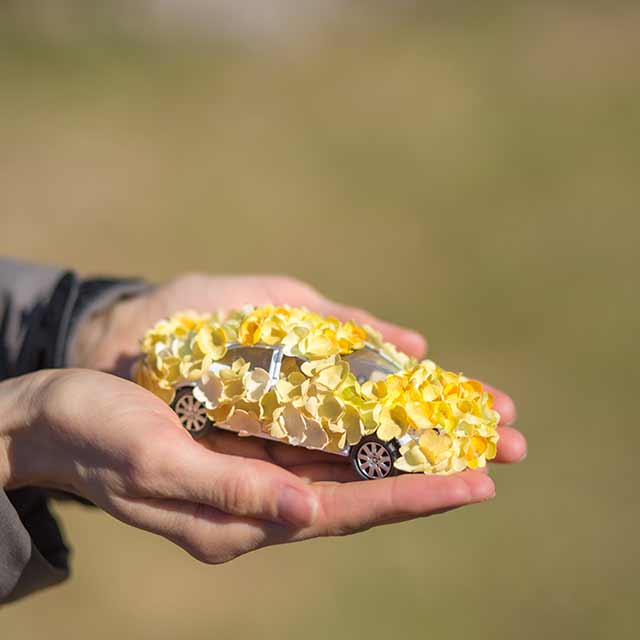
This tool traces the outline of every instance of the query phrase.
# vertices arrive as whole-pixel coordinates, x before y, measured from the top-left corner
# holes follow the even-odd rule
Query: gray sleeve
[[[63,320],[65,336],[56,335],[54,323],[51,339],[60,348],[61,357],[51,361],[64,367],[67,348],[71,341],[75,327],[90,315],[107,307],[122,297],[135,295],[149,287],[140,281],[121,281],[110,279],[97,279],[85,281],[70,289],[64,305],[57,304],[55,297],[61,282],[77,281],[75,275],[61,269],[0,258],[0,380],[52,365],[46,360],[33,359],[29,344],[49,334],[41,328],[46,327],[55,307]],[[48,508],[49,497],[46,491],[36,487],[24,487],[16,490],[4,491],[0,488],[0,603],[9,602],[62,581],[69,575],[69,551],[55,518]]]
[[[52,292],[63,271],[56,268],[18,262],[7,259],[0,258],[0,380],[15,376],[19,354],[34,318],[43,312],[47,305]]]
[[[20,510],[24,519],[33,523],[34,500],[28,505],[19,500],[21,493],[0,491],[0,602],[7,602],[18,598],[25,594],[62,581],[68,573],[67,566],[58,566],[47,560],[39,550],[18,511]],[[30,318],[45,306],[56,282],[62,273],[58,269],[0,259],[0,380],[15,375],[17,359],[25,338]],[[52,518],[41,501],[40,518],[47,515]],[[8,495],[15,496],[13,501],[18,501],[17,509]],[[36,527],[38,536],[43,529]]]
[[[12,499],[4,491],[0,491],[0,603],[6,603],[63,581],[69,575],[68,560],[68,550],[62,539],[60,532],[54,519],[46,508],[46,498],[42,493],[30,488],[9,493]]]

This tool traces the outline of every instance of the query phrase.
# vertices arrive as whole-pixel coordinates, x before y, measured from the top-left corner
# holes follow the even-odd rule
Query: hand
[[[299,477],[311,482],[315,495],[319,497],[318,515],[312,525],[294,530],[277,528],[257,519],[233,527],[225,519],[231,516],[223,509],[213,517],[209,503],[203,502],[197,517],[193,515],[194,503],[155,496],[153,509],[145,504],[145,512],[149,520],[138,520],[142,507],[127,522],[175,539],[167,527],[167,521],[173,519],[193,522],[192,535],[199,539],[207,531],[206,522],[229,531],[242,530],[246,535],[245,544],[235,548],[248,550],[250,539],[257,546],[318,535],[354,532],[378,524],[421,516],[485,499],[493,494],[493,484],[479,472],[466,472],[453,477],[403,476],[382,481],[345,483],[357,479],[349,464],[339,457],[253,438],[240,438],[234,434],[215,431],[209,438],[196,444],[183,440],[183,450],[193,457],[183,461],[182,473],[188,475],[190,466],[203,461],[201,443],[211,452],[235,461],[239,469],[250,460],[259,461],[260,473],[280,467]],[[330,301],[308,286],[290,278],[253,276],[215,277],[191,275],[179,278],[144,295],[118,304],[80,328],[74,347],[75,362],[79,365],[127,376],[131,362],[138,352],[138,340],[151,324],[177,310],[190,308],[203,311],[234,308],[247,302],[304,305],[313,310],[345,320],[351,319],[371,325],[402,350],[418,358],[423,357],[426,346],[424,338],[412,331],[378,320],[364,311]],[[495,398],[495,407],[502,416],[497,462],[517,462],[525,456],[526,442],[519,432],[508,426],[515,418],[515,405],[505,393],[489,387]],[[206,558],[200,546],[183,544],[199,557]],[[236,490],[250,501],[251,488]],[[157,413],[145,420],[145,424],[157,419]],[[151,438],[161,441],[160,432],[156,431]],[[219,540],[217,548],[226,548]],[[166,413],[168,407],[160,403]]]
[[[329,454],[299,451],[278,443],[268,450],[261,441],[222,433],[217,446],[231,450],[227,454],[199,445],[183,430],[172,410],[158,398],[131,382],[105,373],[76,369],[39,372],[0,383],[0,483],[8,489],[28,484],[66,490],[83,496],[125,523],[166,537],[205,563],[221,563],[259,547],[319,536],[349,534],[381,524],[429,515],[493,497],[493,482],[483,473],[470,471],[447,477],[405,475],[382,480],[345,483],[339,481],[350,478],[348,465],[326,461]],[[244,441],[249,458],[239,452]],[[306,454],[302,463],[299,454]]]

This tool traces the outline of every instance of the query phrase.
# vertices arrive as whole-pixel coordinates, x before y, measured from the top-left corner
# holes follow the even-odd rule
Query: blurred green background
[[[639,592],[638,526],[640,522],[633,468],[640,437],[637,421],[638,237],[640,230],[640,8],[636,3],[476,2],[399,4],[323,2],[321,16],[298,4],[303,21],[268,3],[250,26],[227,15],[189,14],[196,1],[167,16],[122,2],[99,8],[93,3],[4,3],[0,9],[0,253],[74,267],[85,273],[138,274],[157,281],[187,269],[221,272],[285,272],[309,281],[328,295],[426,333],[434,359],[505,388],[519,403],[519,425],[530,440],[529,458],[519,467],[493,469],[499,493],[494,501],[425,520],[385,527],[350,538],[322,540],[264,550],[218,567],[202,566],[169,543],[72,504],[57,507],[74,551],[75,577],[64,585],[5,608],[0,615],[1,636],[13,640],[78,638],[381,638],[632,638]]]

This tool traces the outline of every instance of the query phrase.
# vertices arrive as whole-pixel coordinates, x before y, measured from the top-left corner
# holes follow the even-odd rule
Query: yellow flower
[[[134,367],[133,377],[136,382],[150,391],[160,398],[168,404],[172,402],[175,396],[175,389],[161,385],[161,381],[155,376],[145,364],[144,362],[140,361]]]
[[[365,329],[357,325],[353,321],[349,321],[340,325],[337,332],[337,337],[340,353],[345,354],[351,353],[352,351],[363,348],[367,337]]]
[[[261,323],[257,318],[247,318],[240,326],[238,334],[238,341],[244,345],[252,345],[257,343],[260,339]]]
[[[420,436],[419,443],[419,447],[422,452],[431,465],[436,465],[450,451],[453,440],[448,434],[440,434],[434,429],[429,429]]]
[[[224,357],[226,350],[226,336],[224,331],[221,327],[215,328],[216,327],[204,326],[198,332],[196,338],[196,343],[201,352],[205,355],[211,355],[213,360],[219,360]]]

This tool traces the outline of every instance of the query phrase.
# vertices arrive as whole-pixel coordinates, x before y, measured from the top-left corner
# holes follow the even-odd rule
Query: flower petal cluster
[[[210,419],[245,435],[264,434],[292,445],[338,452],[358,443],[365,435],[375,434],[384,441],[399,439],[402,444],[395,466],[401,471],[446,474],[483,466],[496,455],[498,413],[492,409],[492,397],[478,382],[441,368],[428,359],[420,363],[382,340],[381,336],[369,327],[322,316],[301,308],[267,306],[245,307],[227,314],[178,313],[152,327],[142,339],[143,356],[135,370],[135,380],[170,404],[178,387],[191,383],[195,397],[205,405]],[[240,358],[212,367],[226,357],[229,344],[279,346],[289,358],[276,380],[271,379],[269,372]],[[348,355],[368,344],[396,364],[399,372],[360,384],[350,369]]]
[[[386,422],[384,433],[377,432],[382,439],[408,434],[411,439],[400,448],[401,456],[395,466],[402,471],[441,474],[453,473],[464,469],[484,467],[487,461],[495,457],[498,438],[497,427],[500,416],[493,408],[493,397],[483,387],[481,383],[437,366],[433,361],[426,360],[413,368],[388,377],[384,383],[392,389],[384,395],[383,406],[391,404],[390,415],[396,417],[392,423]]]
[[[363,347],[367,338],[367,331],[353,322],[341,322],[335,318],[322,316],[303,308],[295,308],[284,306],[265,305],[261,307],[245,307],[230,314],[224,325],[231,341],[236,341],[244,345],[264,344],[269,345],[282,345],[286,355],[319,360],[334,355],[344,355]]]

